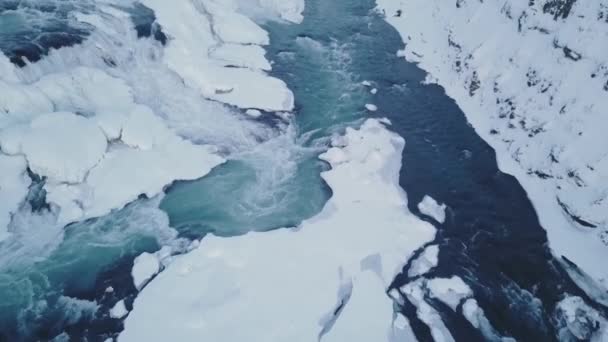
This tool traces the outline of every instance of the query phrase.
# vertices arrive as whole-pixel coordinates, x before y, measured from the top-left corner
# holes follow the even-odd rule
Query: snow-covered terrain
[[[30,181],[26,169],[45,180],[44,189],[60,225],[102,215],[124,206],[142,195],[152,198],[175,180],[193,180],[204,176],[214,167],[224,162],[223,154],[232,149],[242,149],[256,143],[266,132],[260,125],[240,117],[235,111],[214,102],[218,101],[245,109],[257,108],[269,111],[290,111],[293,107],[293,95],[283,82],[266,74],[270,67],[261,46],[268,43],[267,33],[239,11],[243,4],[231,1],[185,1],[177,5],[160,1],[146,0],[145,4],[156,10],[158,22],[170,38],[165,47],[136,39],[128,13],[117,4],[100,2],[95,13],[75,13],[77,20],[94,28],[91,36],[81,45],[52,51],[41,61],[18,69],[0,52],[0,157],[1,169],[0,204],[0,241],[7,238],[11,218],[23,203]],[[298,21],[303,3],[296,1],[290,6],[274,1],[261,1],[256,5],[248,3],[246,8],[288,20]],[[116,49],[128,45],[132,50]]]
[[[177,339],[181,341],[211,340],[216,341],[235,341],[252,339],[263,341],[384,341],[395,334],[405,333],[392,325],[394,314],[392,300],[385,293],[393,279],[413,252],[434,238],[435,228],[408,212],[405,194],[398,183],[404,139],[389,131],[378,120],[368,120],[359,130],[348,128],[345,135],[334,139],[332,148],[320,156],[333,167],[322,175],[333,191],[333,195],[321,213],[295,228],[286,228],[264,233],[251,233],[242,237],[223,238],[212,236],[205,237],[198,248],[188,254],[178,257],[140,293],[127,320],[119,341],[145,341]]]
[[[496,149],[500,169],[516,176],[527,192],[538,213],[542,226],[547,230],[551,248],[559,256],[564,256],[605,284],[608,279],[608,269],[599,261],[608,257],[608,141],[605,131],[608,125],[608,1],[549,0],[533,1],[482,1],[460,0],[448,4],[439,0],[377,0],[378,9],[385,14],[386,20],[398,30],[407,46],[399,53],[411,61],[416,62],[429,73],[427,81],[442,85],[450,97],[454,98],[478,133]]]

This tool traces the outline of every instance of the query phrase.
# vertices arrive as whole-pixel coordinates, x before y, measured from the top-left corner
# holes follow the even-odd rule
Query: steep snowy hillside
[[[479,134],[496,149],[501,169],[516,176],[523,185],[536,208],[542,225],[547,230],[551,246],[555,253],[569,259],[601,281],[607,281],[608,268],[597,263],[597,257],[608,256],[608,138],[605,132],[608,124],[608,1],[545,0],[541,1],[484,1],[460,0],[448,2],[437,0],[377,0],[379,10],[385,13],[387,21],[399,31],[406,45],[401,53],[406,59],[416,62],[430,74],[426,80],[442,85],[448,94],[455,99]]]

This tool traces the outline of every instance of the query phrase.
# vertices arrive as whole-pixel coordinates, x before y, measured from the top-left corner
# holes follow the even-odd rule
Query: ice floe
[[[57,183],[78,183],[83,182],[88,172],[102,160],[108,145],[104,134],[96,123],[84,117],[69,112],[58,112],[39,116],[34,119],[20,137],[20,142],[8,142],[21,146],[21,151],[28,161],[28,165],[34,173],[48,177],[50,182]]]
[[[124,300],[121,300],[118,302],[111,308],[109,313],[111,318],[121,319],[125,317],[128,313]]]
[[[305,4],[305,0],[258,0],[262,7],[275,13],[282,19],[295,23],[299,23],[303,21],[303,17],[302,13],[304,10]]]
[[[406,196],[398,183],[404,139],[388,131],[378,120],[368,120],[359,130],[348,128],[344,137],[335,140],[335,146],[320,157],[333,167],[322,175],[333,191],[333,196],[320,214],[304,222],[300,226],[230,238],[207,236],[201,242],[200,246],[188,254],[176,257],[172,263],[142,290],[134,304],[134,309],[125,322],[125,329],[118,341],[129,341],[178,339],[183,342],[203,339],[233,341],[252,338],[265,341],[309,341],[321,339],[340,341],[348,338],[354,341],[387,340],[393,333],[393,316],[392,303],[385,290],[415,249],[433,239],[435,232],[433,227],[408,212]],[[234,321],[240,322],[238,329],[234,329]]]
[[[261,111],[254,109],[248,109],[247,111],[246,109],[246,114],[251,117],[253,118],[257,118],[261,116],[262,115]]]
[[[0,242],[6,239],[11,234],[6,230],[9,224],[12,216],[18,209],[20,204],[25,198],[28,192],[28,187],[31,181],[27,174],[26,170],[27,164],[25,159],[21,156],[7,156],[0,153],[0,238]]]
[[[158,0],[143,0],[144,4],[154,10],[163,29],[171,38],[168,44],[164,58],[167,65],[183,78],[186,83],[200,90],[205,97],[243,108],[255,108],[271,111],[290,111],[294,105],[293,95],[284,82],[269,76],[257,69],[225,67],[209,58],[210,51],[220,51],[219,59],[224,60],[237,57],[237,64],[244,65],[253,63],[257,66],[266,66],[260,64],[259,51],[248,58],[244,55],[236,56],[235,52],[254,49],[234,46],[222,47],[224,43],[247,45],[268,45],[268,34],[246,16],[234,11],[234,6],[219,3],[209,0],[202,1],[196,4],[186,1],[177,6]]]
[[[577,296],[567,296],[557,304],[555,311],[555,317],[560,327],[558,334],[560,341],[574,340],[599,342],[608,340],[608,322],[598,311],[586,304],[582,298]]]
[[[424,196],[423,200],[418,204],[418,208],[422,214],[426,215],[434,219],[440,223],[444,223],[446,215],[445,213],[446,205],[437,203],[433,198],[427,195],[428,196]]]
[[[439,246],[437,245],[431,245],[426,247],[424,251],[414,260],[412,262],[408,272],[408,277],[416,277],[427,273],[433,268],[437,266],[438,262]]]
[[[154,254],[148,252],[140,254],[134,261],[134,265],[131,274],[133,279],[134,285],[136,289],[140,290],[146,285],[149,280],[157,274],[160,270],[160,263],[157,256]]]
[[[0,108],[4,115],[0,119],[0,149],[3,154],[24,156],[28,167],[36,174],[46,179],[47,200],[58,214],[59,223],[64,224],[106,214],[144,195],[152,198],[175,180],[192,180],[205,176],[211,169],[224,161],[215,147],[197,142],[202,140],[246,148],[248,139],[254,145],[266,134],[263,127],[248,127],[231,116],[231,110],[218,105],[216,101],[249,109],[251,116],[262,115],[257,109],[288,111],[293,108],[293,95],[283,82],[266,74],[271,67],[264,55],[263,45],[268,43],[268,34],[246,15],[250,5],[235,1],[185,1],[176,6],[162,1],[148,0],[143,3],[155,10],[158,22],[170,39],[165,47],[137,39],[127,12],[112,2],[99,4],[95,13],[75,13],[75,18],[96,28],[82,45],[52,51],[40,61],[20,69],[15,68],[4,55],[0,55],[0,93]],[[280,18],[297,22],[304,3],[297,0],[288,2],[260,1],[254,7]],[[11,216],[25,197],[12,192],[10,201],[3,201],[1,231],[5,232]],[[171,92],[178,92],[172,102],[163,95]],[[202,104],[194,102],[196,92],[210,100],[199,99]],[[158,71],[162,62],[172,72]],[[130,46],[133,50],[123,51],[117,47]],[[0,197],[12,189],[3,187]],[[15,173],[7,167],[5,173]],[[237,132],[242,125],[245,131]]]

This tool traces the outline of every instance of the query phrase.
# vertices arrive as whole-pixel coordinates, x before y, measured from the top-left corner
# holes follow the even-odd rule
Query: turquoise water
[[[134,257],[145,251],[154,252],[164,245],[172,245],[178,253],[185,244],[180,238],[197,239],[209,233],[225,236],[239,235],[252,230],[262,231],[296,225],[319,212],[332,193],[320,177],[320,173],[329,167],[317,158],[328,146],[331,136],[340,132],[348,125],[356,125],[364,116],[363,106],[369,99],[369,93],[351,73],[350,57],[352,46],[346,41],[337,42],[321,35],[317,20],[308,18],[300,25],[263,23],[270,32],[273,43],[268,52],[268,58],[274,61],[272,74],[286,81],[296,96],[296,109],[292,118],[280,119],[267,112],[259,121],[275,129],[275,134],[255,147],[232,154],[227,163],[218,167],[205,177],[194,182],[178,182],[170,187],[163,198],[141,199],[122,209],[101,218],[74,224],[66,228],[53,226],[49,209],[41,205],[33,215],[24,210],[22,221],[16,222],[20,237],[0,244],[0,341],[49,339],[66,330],[74,339],[106,337],[121,329],[120,321],[107,318],[107,310],[120,299],[126,298],[128,304],[136,294],[130,278],[130,270]],[[339,8],[326,8],[328,16],[337,13]],[[309,7],[308,11],[318,10],[319,3]],[[335,25],[345,25],[335,20]],[[106,291],[111,286],[114,292]]]

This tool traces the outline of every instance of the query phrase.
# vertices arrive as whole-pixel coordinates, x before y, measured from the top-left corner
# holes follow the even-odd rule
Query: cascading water
[[[53,1],[5,1],[0,4],[0,50],[18,67],[8,70],[26,88],[49,75],[66,73],[79,66],[98,70],[125,83],[135,102],[149,106],[179,136],[196,144],[212,144],[227,161],[199,180],[174,182],[160,195],[149,198],[142,197],[106,215],[63,226],[57,222],[57,210],[44,201],[43,180],[31,173],[30,195],[12,218],[9,230],[13,235],[0,243],[0,341],[41,340],[56,338],[102,340],[122,330],[122,322],[107,315],[110,308],[120,299],[125,299],[129,308],[137,293],[129,273],[135,256],[167,246],[173,254],[189,251],[190,241],[211,234],[231,236],[295,225],[319,212],[331,194],[319,175],[327,166],[316,158],[325,149],[330,138],[347,126],[356,126],[367,113],[363,105],[374,100],[380,114],[393,120],[393,130],[407,139],[401,185],[410,193],[410,211],[420,214],[415,205],[427,193],[451,207],[435,243],[440,246],[439,266],[425,277],[460,275],[471,287],[490,322],[500,335],[554,340],[560,323],[552,316],[557,302],[569,293],[587,298],[568,278],[547,250],[545,235],[522,189],[513,180],[498,171],[493,153],[466,123],[465,117],[439,87],[420,84],[425,73],[394,55],[402,44],[396,32],[374,10],[374,1],[308,1],[302,25],[291,25],[269,21],[266,13],[252,13],[272,35],[267,57],[274,62],[271,74],[285,81],[296,96],[295,115],[262,112],[259,118],[251,118],[238,109],[207,100],[164,63],[165,46],[171,39],[155,21],[155,13],[137,2],[116,0],[100,2],[57,0]],[[456,339],[481,340],[487,337],[440,302],[424,298],[437,310]],[[91,104],[65,92],[53,110],[69,110],[85,117],[96,116]],[[431,330],[418,317],[414,306],[406,300],[401,304],[419,340],[431,340]],[[373,95],[360,83],[370,79],[379,94]],[[404,274],[394,286],[412,281]]]
[[[25,203],[14,217],[9,228],[13,236],[0,243],[0,292],[2,311],[0,319],[0,340],[50,339],[65,332],[74,338],[99,338],[120,329],[120,321],[109,318],[107,312],[119,298],[132,298],[136,291],[128,274],[132,259],[144,251],[153,252],[164,246],[172,246],[172,253],[182,253],[189,244],[180,238],[197,239],[210,232],[227,236],[294,225],[318,212],[330,194],[319,175],[326,167],[316,156],[324,150],[330,135],[361,116],[360,105],[350,98],[359,93],[364,100],[365,92],[346,72],[348,53],[336,42],[321,43],[309,38],[299,38],[290,43],[291,50],[276,55],[282,65],[297,63],[317,76],[316,86],[326,89],[323,93],[307,90],[308,96],[321,97],[302,106],[298,100],[298,115],[278,117],[266,112],[258,119],[250,119],[237,110],[204,99],[199,92],[189,87],[161,61],[166,37],[154,20],[153,12],[139,4],[128,1],[119,1],[102,10],[87,2],[50,2],[48,7],[26,3],[9,8],[22,16],[35,8],[64,31],[79,29],[79,36],[67,41],[58,41],[27,54],[21,53],[22,39],[11,31],[3,30],[4,34],[12,35],[14,42],[0,47],[21,68],[13,70],[22,84],[31,84],[49,75],[61,74],[79,67],[96,69],[125,82],[135,101],[150,106],[179,135],[197,144],[213,144],[229,161],[198,181],[176,183],[168,189],[167,195],[149,199],[143,198],[103,217],[91,219],[64,227],[57,223],[57,210],[44,204],[44,193],[39,186],[31,186],[32,197],[38,197],[39,209]],[[70,110],[85,116],[95,115],[86,103],[64,94],[67,100],[54,106],[56,110]],[[102,16],[104,23],[101,27],[91,19],[90,14]],[[44,22],[35,27],[41,31],[48,30]]]

